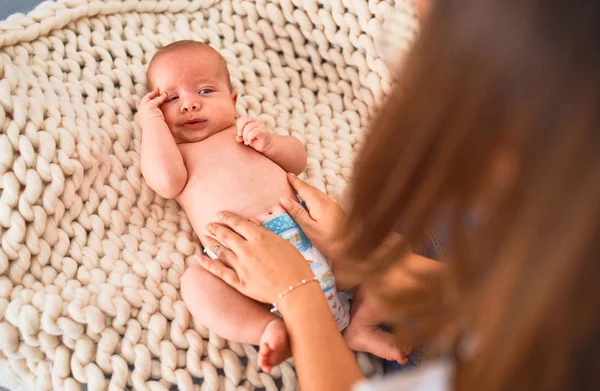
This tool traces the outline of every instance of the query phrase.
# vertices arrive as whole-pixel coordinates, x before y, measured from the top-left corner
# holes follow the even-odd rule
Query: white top
[[[25,391],[32,390],[36,389],[35,384],[29,382],[22,379],[10,368],[8,363],[0,360],[0,389],[3,388],[7,390],[14,391]]]
[[[384,377],[362,382],[355,386],[353,391],[450,391],[453,377],[454,367],[451,361],[447,359],[443,359],[436,362],[427,364],[417,369],[399,373]]]

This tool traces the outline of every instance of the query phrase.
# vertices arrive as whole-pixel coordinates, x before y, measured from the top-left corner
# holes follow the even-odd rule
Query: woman
[[[290,180],[308,206],[307,213],[295,202],[281,202],[310,236],[335,257],[335,272],[343,278],[365,279],[401,341],[435,341],[443,358],[422,375],[421,386],[430,380],[429,389],[484,390],[597,390],[595,378],[600,370],[600,154],[600,3],[586,0],[559,1],[447,0],[433,8],[400,77],[405,87],[395,89],[373,123],[369,137],[358,158],[351,186],[351,211],[347,218],[327,197],[297,179]],[[311,277],[311,270],[293,247],[261,227],[226,212],[219,222],[208,227],[214,238],[202,239],[205,246],[223,245],[216,261],[200,257],[202,266],[244,294],[265,303],[276,303],[288,328],[300,385],[304,390],[349,390],[362,379],[356,362],[337,331],[318,285],[300,282]],[[402,257],[409,245],[422,240],[427,223],[445,221],[452,243],[445,255],[446,270],[421,273],[415,257]],[[390,389],[402,389],[403,378],[391,378]],[[406,239],[389,244],[395,230],[400,230]],[[385,385],[364,383],[361,389],[384,389]]]

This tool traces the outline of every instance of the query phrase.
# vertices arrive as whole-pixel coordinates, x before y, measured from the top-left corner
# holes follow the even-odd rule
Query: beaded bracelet
[[[317,277],[314,277],[310,279],[303,279],[299,282],[294,285],[290,285],[286,290],[282,292],[278,295],[276,300],[272,305],[270,312],[273,313],[278,311],[277,306],[277,305],[282,298],[289,293],[299,287],[311,282],[318,282],[318,281]]]

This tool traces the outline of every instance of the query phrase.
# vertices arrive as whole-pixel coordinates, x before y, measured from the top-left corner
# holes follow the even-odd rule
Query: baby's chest
[[[272,174],[274,170],[279,169],[276,164],[261,154],[242,144],[222,143],[198,143],[198,145],[190,146],[181,149],[182,155],[188,174],[188,180],[201,181],[206,180],[222,182],[229,181],[237,181],[254,178],[259,176]]]

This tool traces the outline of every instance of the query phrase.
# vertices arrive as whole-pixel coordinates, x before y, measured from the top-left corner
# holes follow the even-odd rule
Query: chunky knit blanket
[[[221,52],[229,64],[234,88],[239,90],[238,113],[258,117],[277,133],[294,135],[304,142],[309,156],[305,179],[336,198],[350,175],[355,150],[376,106],[389,88],[388,72],[378,44],[382,24],[388,15],[396,15],[391,26],[395,37],[385,36],[396,52],[405,48],[415,28],[409,0],[282,0],[104,1],[62,0],[43,4],[28,15],[14,15],[0,24],[0,387],[10,373],[34,390],[87,390],[297,389],[297,383],[291,359],[267,375],[257,368],[255,347],[226,341],[194,322],[179,295],[179,279],[200,246],[184,213],[174,201],[165,201],[148,188],[140,173],[140,130],[132,119],[140,99],[147,92],[145,69],[155,50],[175,40],[192,39],[207,42]],[[359,362],[366,375],[377,373],[377,361],[359,354]]]

